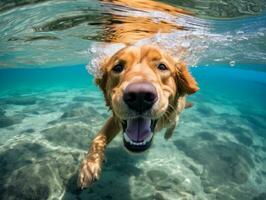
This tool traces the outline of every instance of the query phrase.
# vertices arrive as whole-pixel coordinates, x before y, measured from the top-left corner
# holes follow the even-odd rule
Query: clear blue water
[[[84,191],[77,190],[76,184],[79,165],[93,138],[111,113],[107,110],[102,94],[94,83],[92,75],[88,74],[85,65],[95,59],[87,50],[96,47],[102,40],[96,37],[103,30],[95,25],[89,25],[105,19],[100,6],[89,1],[61,2],[42,1],[36,4],[18,5],[1,3],[0,88],[0,199],[76,199],[107,200],[111,199],[126,200],[174,200],[178,199],[187,200],[228,200],[266,200],[266,107],[265,22],[264,3],[254,1],[250,9],[245,10],[245,6],[241,4],[236,7],[223,7],[225,1],[210,5],[202,1],[175,2],[175,6],[190,8],[197,13],[195,19],[184,16],[182,24],[188,22],[188,27],[195,26],[195,30],[206,28],[208,29],[190,37],[191,32],[185,32],[186,37],[178,32],[168,38],[184,39],[194,56],[189,55],[185,58],[189,64],[198,66],[189,69],[199,84],[201,90],[188,98],[195,105],[183,113],[173,136],[169,141],[164,141],[162,132],[157,134],[149,151],[139,155],[128,154],[123,147],[121,134],[113,140],[106,150],[106,158],[100,180]],[[66,25],[60,30],[60,24],[47,26],[47,22],[55,22],[63,16],[79,16],[81,11],[90,16],[83,22],[70,28]],[[30,27],[43,27],[44,32],[32,31]],[[40,35],[50,37],[38,39]],[[165,38],[163,34],[155,37]],[[184,45],[178,39],[177,44]],[[86,36],[90,39],[81,40]],[[227,5],[235,4],[231,1]],[[60,39],[51,39],[52,36]]]
[[[88,74],[84,65],[79,65],[45,69],[0,69],[1,84],[0,97],[1,113],[1,136],[0,140],[1,148],[1,198],[44,199],[52,196],[65,199],[122,199],[150,199],[155,198],[174,199],[178,198],[195,199],[231,199],[254,199],[265,191],[265,156],[266,152],[265,143],[266,136],[265,129],[266,107],[265,103],[266,77],[265,72],[229,68],[228,66],[215,66],[192,68],[192,73],[200,84],[202,90],[188,99],[196,105],[183,113],[180,124],[171,140],[165,141],[159,132],[151,149],[142,155],[133,156],[125,151],[122,146],[122,137],[116,138],[107,149],[107,161],[104,165],[101,179],[90,188],[81,192],[76,192],[76,175],[80,160],[87,149],[90,141],[100,128],[110,113],[107,112],[102,95],[93,83],[93,77]]]

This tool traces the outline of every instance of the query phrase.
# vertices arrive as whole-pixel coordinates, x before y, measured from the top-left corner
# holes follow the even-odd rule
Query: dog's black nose
[[[146,82],[140,82],[138,83],[132,83],[127,86],[124,92],[123,98],[124,102],[128,105],[128,107],[140,113],[142,113],[145,111],[149,110],[154,104],[157,100],[158,97],[157,96],[156,88],[150,83]]]

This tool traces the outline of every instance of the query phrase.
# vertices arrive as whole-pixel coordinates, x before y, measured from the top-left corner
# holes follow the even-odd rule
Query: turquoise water
[[[200,84],[202,90],[188,99],[195,104],[193,108],[186,110],[182,115],[180,123],[172,139],[168,141],[163,140],[163,134],[158,133],[150,150],[143,154],[135,156],[126,152],[122,145],[122,135],[119,136],[108,146],[101,179],[90,188],[81,192],[77,191],[76,186],[77,171],[81,160],[92,138],[101,127],[106,119],[110,114],[105,107],[102,95],[93,83],[92,77],[88,75],[84,65],[79,65],[45,69],[0,69],[1,85],[1,96],[0,101],[1,109],[0,128],[1,132],[0,143],[1,183],[0,188],[1,199],[55,199],[202,199],[265,199],[266,176],[265,165],[266,148],[265,144],[266,130],[265,120],[266,116],[266,72],[230,68],[226,66],[215,66],[192,68],[192,73]]]
[[[83,0],[71,1],[12,1],[0,2],[0,199],[63,199],[120,200],[266,200],[266,172],[266,25],[265,2],[257,0],[245,1],[161,1],[193,11],[195,16],[184,15],[176,17],[144,10],[134,12],[127,7],[118,7],[112,4],[103,5],[98,1]],[[111,113],[105,106],[103,95],[94,83],[93,78],[97,71],[97,62],[103,56],[112,55],[115,51],[114,44],[107,43],[103,37],[110,29],[110,25],[121,22],[112,21],[112,15],[117,15],[126,20],[128,16],[145,16],[152,20],[165,20],[186,27],[186,30],[174,30],[170,33],[160,33],[146,40],[140,40],[139,44],[155,42],[163,49],[175,54],[180,46],[187,49],[188,54],[182,57],[189,65],[191,72],[199,84],[201,90],[187,99],[195,105],[182,113],[179,124],[170,140],[165,142],[162,133],[156,134],[151,148],[142,154],[133,155],[124,150],[121,133],[108,146],[100,180],[87,189],[81,191],[77,189],[77,176],[80,163],[88,149],[90,143]]]

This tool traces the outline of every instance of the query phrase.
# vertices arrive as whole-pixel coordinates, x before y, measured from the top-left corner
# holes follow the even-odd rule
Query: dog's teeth
[[[150,139],[151,140],[153,135],[151,134],[142,142],[135,142],[130,139],[126,133],[124,133],[124,138],[126,142],[130,143],[130,145],[141,146],[146,145],[149,141],[150,143]]]
[[[124,133],[124,138],[127,142],[131,142],[130,138],[128,137],[126,133]]]

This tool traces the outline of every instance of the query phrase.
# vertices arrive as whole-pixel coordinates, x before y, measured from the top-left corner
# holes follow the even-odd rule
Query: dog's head
[[[176,62],[172,57],[161,51],[158,47],[145,45],[141,47],[130,46],[126,47],[119,51],[102,65],[103,76],[96,79],[96,82],[104,92],[106,102],[112,111],[114,115],[121,123],[124,130],[124,143],[126,148],[131,151],[138,152],[146,150],[150,146],[155,126],[157,121],[167,116],[171,113],[175,113],[177,108],[178,98],[188,94],[195,93],[198,89],[197,84],[186,68],[184,64]]]

